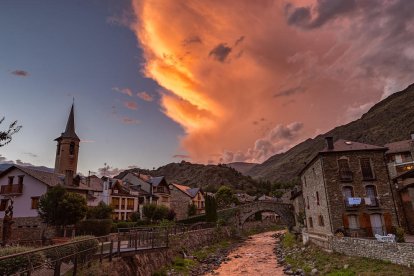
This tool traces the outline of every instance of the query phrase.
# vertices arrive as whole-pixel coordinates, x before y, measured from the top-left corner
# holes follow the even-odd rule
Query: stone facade
[[[32,245],[40,245],[43,243],[47,243],[51,238],[55,237],[56,233],[54,227],[49,227],[41,221],[40,217],[22,217],[18,218],[13,218],[14,223],[12,226],[12,233],[10,243],[15,244],[19,244],[23,245],[27,244]],[[3,221],[4,220],[0,219],[0,237],[2,237],[2,231]]]
[[[177,189],[172,185],[170,185],[171,196],[170,200],[170,204],[171,208],[175,211],[176,215],[176,220],[182,220],[188,218],[188,209],[189,205],[191,202],[191,198],[187,195],[181,191]]]
[[[339,150],[323,151],[309,164],[301,174],[302,188],[305,205],[306,221],[309,234],[318,235],[332,235],[337,231],[343,231],[346,235],[359,236],[372,236],[376,233],[384,234],[391,232],[393,226],[398,226],[396,211],[395,198],[397,191],[391,184],[384,157],[385,148],[356,143],[356,147],[352,143],[343,141],[339,142],[346,144]],[[373,176],[369,178],[363,177],[361,160],[369,160],[368,166],[370,166]],[[346,176],[341,172],[339,162],[347,162]],[[351,206],[347,198],[359,199],[360,203]],[[346,196],[345,190],[348,190],[350,195]],[[348,146],[351,150],[342,150]]]
[[[407,233],[414,234],[414,170],[405,173],[393,179],[394,184],[398,189],[399,195],[397,196],[398,208],[401,225]]]
[[[402,265],[410,266],[414,266],[414,244],[410,243],[389,243],[379,242],[376,240],[372,240],[352,238],[345,237],[343,238],[332,238],[332,246],[333,251],[347,255],[351,256],[368,257],[366,258],[378,259]]]
[[[328,196],[326,192],[324,175],[323,170],[323,163],[321,158],[319,158],[305,171],[301,177],[302,181],[302,190],[305,208],[306,219],[306,223],[309,233],[325,235],[333,233],[332,232],[330,210],[331,206],[329,206]]]

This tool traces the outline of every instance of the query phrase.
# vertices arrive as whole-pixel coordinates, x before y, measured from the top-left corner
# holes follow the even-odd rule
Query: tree
[[[17,125],[17,121],[13,121],[9,126],[7,130],[0,130],[0,147],[2,147],[11,142],[12,138],[12,134],[13,135],[18,132],[19,132],[22,127],[22,126]],[[0,125],[5,120],[5,116],[0,119]]]
[[[226,186],[221,186],[218,190],[216,194],[215,193],[215,197],[217,204],[218,208],[224,208],[229,207],[233,204],[237,204],[239,203],[237,197],[235,196],[230,188]]]
[[[39,201],[39,207],[38,212],[40,216],[46,223],[57,226],[63,226],[75,224],[84,218],[87,212],[87,206],[86,199],[80,195],[73,193],[67,192],[66,189],[61,186],[55,186],[57,187],[50,188],[45,195],[42,196]]]
[[[192,216],[197,214],[196,213],[197,209],[195,204],[193,203],[192,203],[188,205],[188,216]]]
[[[152,203],[150,204],[145,204],[143,207],[143,213],[146,218],[152,221],[154,216],[155,211],[157,207],[157,205]]]
[[[210,222],[214,222],[217,221],[217,205],[216,201],[214,197],[209,195],[206,195],[205,198],[205,205],[206,221]]]
[[[88,207],[87,212],[87,218],[90,219],[110,219],[113,211],[113,207],[110,206],[101,201],[97,206],[92,207]]]
[[[149,204],[145,204],[143,207],[143,213],[147,219],[148,219],[151,221],[158,221],[163,219],[167,219],[167,218],[169,215],[169,208],[163,205]]]

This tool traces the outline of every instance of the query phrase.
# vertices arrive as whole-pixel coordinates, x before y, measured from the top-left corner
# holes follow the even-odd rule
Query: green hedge
[[[77,224],[77,230],[79,234],[84,235],[102,236],[110,234],[112,225],[112,220],[110,219],[87,219],[82,221]]]
[[[204,215],[206,214],[202,215],[190,217],[186,219],[178,221],[178,223],[189,224],[191,224],[199,222],[206,222],[206,215]]]
[[[40,265],[44,263],[44,256],[39,252],[26,255],[19,256],[0,261],[0,275],[9,275],[17,273],[29,268],[30,263],[35,267]],[[5,256],[20,253],[35,249],[28,247],[6,247],[4,248],[0,248],[0,256]]]

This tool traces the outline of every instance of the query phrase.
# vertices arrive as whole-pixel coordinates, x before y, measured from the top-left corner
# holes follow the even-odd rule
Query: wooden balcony
[[[18,195],[22,194],[23,188],[23,184],[13,184],[11,185],[2,185],[0,189],[0,194],[3,195]]]

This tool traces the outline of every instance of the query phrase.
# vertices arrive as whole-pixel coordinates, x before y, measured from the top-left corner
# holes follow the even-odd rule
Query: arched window
[[[71,141],[69,149],[69,153],[70,155],[74,155],[75,151],[75,144],[76,143],[72,142]]]

